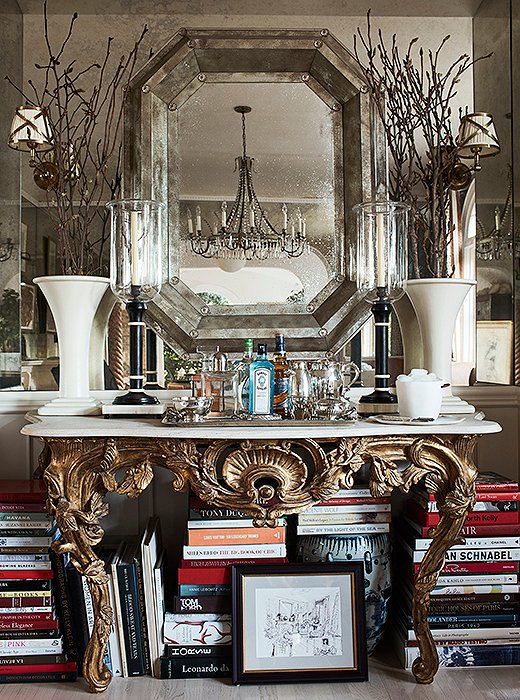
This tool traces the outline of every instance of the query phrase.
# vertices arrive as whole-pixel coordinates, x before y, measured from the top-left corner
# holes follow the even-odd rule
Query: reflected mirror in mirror
[[[208,293],[210,300],[218,297],[229,304],[286,303],[308,303],[332,280],[339,266],[337,246],[331,232],[335,231],[333,114],[328,106],[304,84],[206,84],[179,109],[179,149],[180,223],[183,241],[179,257],[179,278],[195,293]],[[222,249],[211,257],[211,248],[204,256],[193,252],[188,235],[188,224],[196,226],[195,212],[199,206],[203,236],[222,234],[222,202],[226,203],[226,214],[231,211],[239,186],[236,158],[243,154],[241,115],[234,110],[235,105],[248,105],[251,110],[245,117],[247,156],[253,158],[252,183],[263,211],[272,226],[280,233],[285,224],[289,235],[304,225],[307,243],[301,256],[289,257],[283,250],[262,261],[249,251]],[[243,215],[249,224],[249,210]],[[284,219],[283,205],[288,208]]]

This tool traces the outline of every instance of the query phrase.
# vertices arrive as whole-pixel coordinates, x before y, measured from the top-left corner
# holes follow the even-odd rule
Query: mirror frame
[[[161,338],[177,352],[195,353],[197,347],[212,348],[217,344],[225,351],[241,353],[244,337],[254,337],[256,342],[271,341],[277,331],[283,331],[290,340],[290,350],[303,358],[337,352],[361,327],[370,314],[370,308],[355,283],[356,226],[352,208],[357,203],[372,199],[380,183],[386,186],[386,150],[383,132],[354,58],[327,30],[214,30],[182,29],[134,76],[127,95],[124,118],[123,192],[125,197],[157,199],[167,204],[167,235],[163,243],[163,284],[160,295],[148,305],[147,320]],[[339,263],[330,281],[309,304],[275,304],[239,305],[225,307],[209,306],[179,280],[177,247],[181,228],[179,206],[177,142],[178,142],[178,108],[207,82],[283,82],[302,83],[315,92],[330,108],[333,115],[335,199],[337,230],[333,232],[338,248]]]

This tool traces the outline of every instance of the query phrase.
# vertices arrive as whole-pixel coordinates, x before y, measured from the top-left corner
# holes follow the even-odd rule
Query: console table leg
[[[462,438],[455,443],[453,452],[449,451],[445,456],[444,464],[445,470],[434,469],[442,480],[437,482],[438,488],[436,495],[439,506],[440,520],[432,534],[433,540],[420,566],[414,589],[412,607],[412,618],[420,652],[420,657],[416,659],[412,667],[412,671],[418,683],[427,684],[432,682],[439,665],[437,650],[428,623],[428,616],[431,592],[436,585],[440,573],[444,567],[446,552],[452,545],[464,543],[460,533],[469,511],[472,507],[475,499],[475,481],[477,472],[471,461],[471,455],[475,440]]]
[[[57,439],[47,441],[51,452],[51,459],[43,474],[47,487],[50,507],[59,527],[63,540],[52,545],[58,553],[69,553],[73,564],[80,574],[87,578],[92,600],[94,615],[94,624],[83,662],[83,674],[91,692],[103,692],[111,681],[112,675],[103,660],[112,622],[113,613],[110,604],[108,581],[103,562],[94,554],[93,547],[101,541],[104,533],[98,521],[108,513],[108,506],[103,500],[105,489],[102,481],[92,466],[92,462],[100,461],[100,449],[90,449],[88,442],[68,442]],[[95,441],[91,441],[92,446],[96,448]]]

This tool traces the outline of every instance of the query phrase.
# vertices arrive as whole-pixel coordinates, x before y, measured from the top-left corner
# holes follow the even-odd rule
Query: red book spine
[[[212,568],[219,568],[233,565],[234,564],[248,565],[253,564],[283,564],[288,563],[288,557],[279,557],[275,558],[269,558],[261,559],[257,558],[239,559],[210,559],[200,560],[194,559],[192,560],[180,559],[180,568],[185,569],[196,569],[201,568],[205,569]]]
[[[43,481],[37,480],[12,480],[2,479],[0,482],[0,502],[11,503],[11,502],[18,503],[45,502],[47,498],[47,494],[46,487]]]
[[[9,597],[0,597],[0,608],[20,607],[22,613],[24,607],[40,606],[48,606],[52,605],[52,600],[50,595],[48,596],[44,596],[38,597],[34,596],[28,597],[17,596]]]
[[[55,672],[72,672],[76,671],[76,662],[68,662],[61,664],[42,664],[16,665],[2,665],[0,673],[4,674],[36,673]]]
[[[461,536],[470,537],[468,536],[477,537],[481,536],[484,537],[511,536],[520,535],[520,523],[518,524],[491,525],[485,524],[465,524],[460,532]],[[418,529],[414,528],[415,531],[419,532],[419,536],[425,538],[429,537],[431,526],[422,526]]]
[[[477,489],[476,496],[476,501],[515,501],[520,500],[520,492],[518,491],[483,492]],[[432,502],[436,500],[434,494],[421,491],[418,495],[422,498]]]
[[[0,579],[49,579],[53,578],[53,573],[51,569],[47,570],[25,569],[8,569],[4,568],[0,570]]]
[[[318,505],[362,505],[370,503],[371,504],[388,504],[391,502],[389,497],[371,497],[367,498],[361,497],[332,497],[332,498],[319,502]]]
[[[231,583],[231,566],[223,567],[221,566],[208,569],[188,569],[178,568],[178,583],[181,584],[185,583],[192,584],[196,584],[200,583],[205,584],[227,584]]]
[[[440,574],[451,574],[449,575],[472,573],[517,573],[519,570],[519,562],[509,562],[506,561],[502,562],[446,562]],[[414,567],[414,573],[418,573],[420,564],[415,562]]]
[[[477,511],[469,513],[465,522],[465,526],[470,525],[489,525],[520,524],[520,511]],[[427,511],[414,501],[410,500],[407,505],[411,518],[422,525],[429,526],[433,526],[438,523],[440,517],[439,513],[431,512]]]
[[[37,512],[48,513],[47,508],[45,503],[39,503],[35,502],[31,503],[22,503],[14,502],[4,503],[0,502],[0,512]]]

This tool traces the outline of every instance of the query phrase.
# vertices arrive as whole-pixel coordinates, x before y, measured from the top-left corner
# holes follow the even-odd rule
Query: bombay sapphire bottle
[[[250,366],[254,359],[253,354],[253,338],[248,338],[244,340],[244,352],[242,357],[234,368],[235,372],[233,380],[234,406],[234,412],[236,416],[243,416],[249,414],[250,378]]]
[[[271,415],[273,411],[274,385],[274,364],[267,359],[267,344],[258,344],[257,357],[250,365],[249,375],[250,379],[249,413],[252,415]]]

